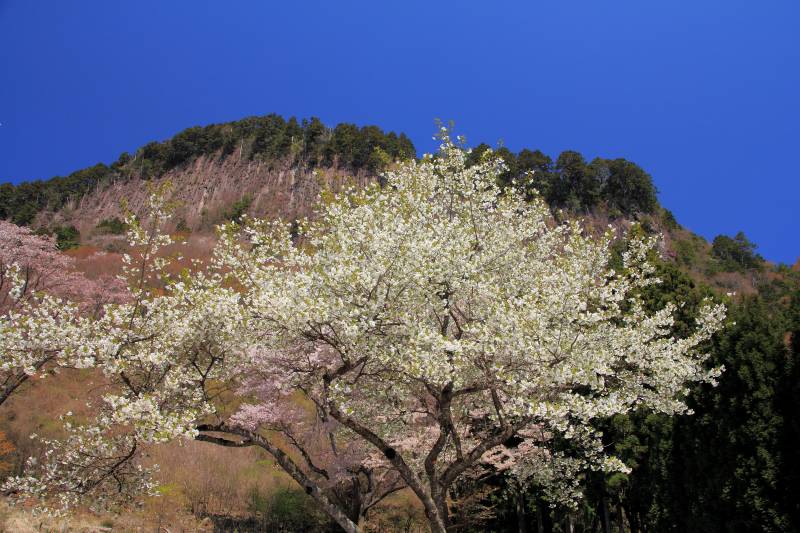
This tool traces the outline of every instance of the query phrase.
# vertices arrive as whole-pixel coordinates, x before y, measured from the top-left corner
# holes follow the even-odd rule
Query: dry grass
[[[142,511],[120,515],[100,515],[85,511],[80,511],[69,517],[50,517],[32,514],[31,509],[13,508],[0,499],[0,533],[35,533],[47,532],[70,533],[102,533],[108,532],[123,533],[134,533],[146,532],[169,533],[185,532],[210,533],[214,530],[213,523],[208,519],[199,520],[179,509],[174,512],[167,512],[159,514],[153,513],[146,507]]]

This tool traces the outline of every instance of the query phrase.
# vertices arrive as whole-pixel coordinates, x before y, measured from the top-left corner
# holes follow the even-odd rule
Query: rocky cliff
[[[140,211],[146,201],[150,187],[157,186],[165,181],[171,182],[171,197],[178,205],[174,219],[174,224],[181,224],[193,231],[211,230],[214,225],[224,220],[232,205],[245,198],[246,213],[257,216],[276,217],[291,220],[311,215],[320,192],[326,189],[338,192],[345,184],[364,185],[376,178],[365,171],[351,172],[335,166],[328,168],[312,168],[243,159],[235,153],[227,157],[201,156],[187,166],[171,170],[155,180],[144,180],[140,178],[122,179],[103,184],[77,200],[70,201],[60,210],[39,213],[36,223],[40,225],[75,225],[83,235],[90,235],[100,221],[122,215],[121,203],[123,199],[134,212]]]

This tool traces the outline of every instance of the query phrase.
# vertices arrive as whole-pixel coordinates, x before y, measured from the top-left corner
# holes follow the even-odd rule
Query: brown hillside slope
[[[203,155],[187,166],[170,171],[150,183],[157,185],[168,179],[172,184],[171,198],[180,204],[173,219],[177,223],[182,221],[190,230],[208,230],[221,221],[231,205],[247,196],[253,200],[247,212],[252,215],[291,220],[310,215],[321,191],[325,189],[337,191],[347,184],[362,186],[375,179],[363,171],[355,174],[337,168],[313,169],[242,159],[235,154],[223,159]],[[132,211],[140,213],[148,195],[147,180],[133,178],[104,185],[55,213],[40,213],[37,217],[36,225],[74,224],[83,235],[89,235],[101,220],[120,216],[122,199],[127,202]]]

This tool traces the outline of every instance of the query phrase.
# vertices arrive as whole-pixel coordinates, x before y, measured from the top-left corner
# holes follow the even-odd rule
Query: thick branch
[[[339,422],[350,429],[380,450],[394,467],[406,483],[414,492],[420,500],[424,507],[432,529],[436,533],[444,533],[446,529],[443,519],[436,504],[429,493],[425,489],[419,478],[411,469],[397,451],[374,432],[341,412],[333,402],[328,402],[329,413]]]
[[[446,488],[450,485],[465,471],[472,466],[490,449],[501,444],[511,438],[519,427],[523,426],[525,422],[521,422],[515,425],[505,424],[501,427],[499,432],[480,443],[471,450],[461,459],[455,461],[447,468],[440,478],[441,485]]]
[[[221,446],[230,447],[248,447],[256,445],[251,441],[247,440],[239,441],[234,441],[218,437],[216,437],[204,434],[200,434],[195,437],[195,440],[203,442],[207,442]]]
[[[358,526],[340,509],[329,499],[315,482],[305,474],[287,454],[267,439],[257,433],[241,428],[223,424],[214,425],[198,425],[197,430],[203,432],[220,432],[239,436],[244,438],[244,442],[248,442],[261,448],[271,454],[280,467],[305,489],[306,493],[312,497],[328,515],[332,518],[348,533],[358,533]],[[232,445],[230,440],[217,438],[219,442],[212,440],[216,437],[211,437],[198,440],[226,446]]]
[[[10,375],[3,384],[4,385],[0,393],[0,406],[4,403],[19,386],[29,380],[30,376],[24,371],[20,370],[14,374]],[[36,362],[36,363],[33,367],[37,373],[44,365],[55,357],[55,354],[50,354]]]

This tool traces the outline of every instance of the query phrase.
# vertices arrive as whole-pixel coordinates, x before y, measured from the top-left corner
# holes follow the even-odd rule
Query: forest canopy
[[[188,128],[167,141],[147,143],[132,155],[125,151],[111,166],[101,163],[75,172],[67,176],[21,183],[15,186],[9,183],[0,184],[0,217],[20,225],[30,225],[39,211],[60,209],[68,202],[92,191],[95,187],[116,180],[137,177],[148,179],[157,178],[169,171],[187,164],[201,156],[224,158],[235,153],[248,160],[262,161],[274,165],[306,166],[310,168],[336,166],[350,172],[366,171],[374,174],[382,170],[389,162],[416,157],[414,145],[404,133],[386,132],[379,127],[370,125],[361,127],[348,123],[342,123],[332,128],[327,127],[316,117],[299,121],[293,117],[287,120],[275,113],[264,116],[247,118],[233,122]]]
[[[39,211],[57,210],[104,184],[133,177],[153,179],[190,163],[200,156],[222,158],[235,155],[246,160],[263,162],[270,165],[315,168],[337,167],[349,172],[366,172],[374,176],[385,170],[390,163],[418,157],[414,145],[404,133],[386,132],[377,126],[340,123],[331,129],[315,117],[300,120],[272,114],[226,123],[188,128],[166,141],[148,143],[131,154],[125,152],[109,166],[103,163],[63,176],[12,185],[8,183],[0,184],[0,218],[22,225],[30,225]],[[518,184],[530,193],[538,190],[551,208],[585,213],[604,206],[613,217],[634,217],[655,212],[658,207],[657,190],[650,175],[634,163],[624,159],[596,158],[589,162],[577,151],[564,151],[554,160],[539,150],[523,149],[516,154],[503,146],[490,152],[503,160],[508,167],[499,178],[502,187]],[[476,164],[491,147],[482,142],[470,153],[469,164]]]

